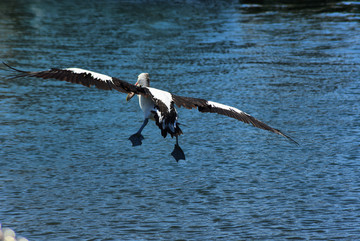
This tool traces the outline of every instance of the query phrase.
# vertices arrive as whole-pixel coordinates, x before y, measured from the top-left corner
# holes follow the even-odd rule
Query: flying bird
[[[299,144],[290,137],[279,130],[271,127],[250,115],[234,107],[199,98],[186,97],[172,94],[166,91],[150,87],[150,78],[148,73],[142,73],[139,75],[136,83],[132,84],[117,78],[87,70],[78,68],[64,68],[66,69],[52,68],[50,70],[38,71],[24,71],[13,67],[3,62],[3,64],[15,72],[8,78],[35,77],[46,79],[55,79],[83,85],[88,87],[95,86],[100,89],[107,90],[115,90],[128,94],[125,100],[129,101],[134,95],[138,95],[140,107],[144,113],[144,118],[143,123],[137,132],[129,137],[133,146],[137,146],[141,145],[144,138],[142,134],[143,129],[148,123],[149,119],[154,121],[161,131],[161,135],[165,138],[168,134],[172,137],[176,137],[176,143],[171,154],[177,162],[182,159],[185,160],[185,155],[179,144],[178,137],[183,134],[178,121],[178,115],[175,106],[182,107],[189,109],[197,108],[201,112],[215,113],[227,116],[262,129],[278,134],[297,144]]]

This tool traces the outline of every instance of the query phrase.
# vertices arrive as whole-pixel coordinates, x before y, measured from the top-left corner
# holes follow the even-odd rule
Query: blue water
[[[213,3],[205,1],[190,1],[173,3],[138,1],[134,3],[115,1],[18,1],[0,2],[0,59],[25,70],[41,70],[53,67],[79,67],[118,77],[133,83],[141,71],[150,73],[153,86],[180,95],[204,98],[234,106],[283,131],[299,142],[300,146],[287,142],[285,138],[215,114],[203,114],[194,110],[178,109],[184,134],[179,140],[188,160],[177,162],[170,156],[175,140],[161,137],[158,127],[151,122],[144,130],[143,146],[133,147],[127,138],[141,126],[143,116],[136,99],[126,103],[124,94],[57,81],[26,78],[12,80],[0,79],[0,222],[30,240],[281,240],[289,239],[308,240],[360,240],[360,80],[360,7],[358,3],[336,1],[326,4],[311,5],[283,4]],[[0,70],[1,77],[10,73],[5,70]]]

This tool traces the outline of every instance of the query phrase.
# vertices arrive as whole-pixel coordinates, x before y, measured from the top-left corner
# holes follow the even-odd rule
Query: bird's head
[[[138,77],[137,82],[135,84],[136,86],[145,87],[149,87],[150,85],[150,78],[148,73],[141,73]],[[128,94],[126,98],[126,101],[128,101],[136,94],[132,92]]]
[[[148,73],[141,73],[138,77],[138,79],[136,83],[135,84],[135,85],[145,87],[150,87],[150,78]]]

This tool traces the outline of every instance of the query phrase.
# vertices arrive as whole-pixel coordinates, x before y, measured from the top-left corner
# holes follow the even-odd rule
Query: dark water
[[[180,143],[188,159],[177,164],[170,155],[175,139],[162,139],[158,128],[151,122],[144,130],[145,139],[142,146],[133,148],[127,138],[139,128],[142,122],[142,115],[136,100],[126,104],[124,94],[99,90],[57,81],[32,79],[0,80],[0,222],[31,240],[282,240],[286,239],[309,240],[360,239],[360,90],[360,3],[338,1],[315,5],[299,4],[257,4],[225,2],[221,4],[204,1],[192,1],[171,3],[103,1],[0,1],[0,59],[22,69],[40,70],[52,67],[79,67],[118,77],[134,83],[140,72],[150,72],[153,86],[178,94],[204,98],[235,106],[282,130],[302,144],[298,146],[289,143],[283,138],[221,116],[180,109],[180,120],[184,125]],[[2,77],[9,73],[1,70]]]

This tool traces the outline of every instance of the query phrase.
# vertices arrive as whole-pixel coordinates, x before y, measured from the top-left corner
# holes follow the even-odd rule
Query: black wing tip
[[[7,62],[2,61],[2,64],[6,67],[10,69],[15,69],[13,67],[6,63]]]
[[[9,68],[10,69],[18,72],[25,73],[30,73],[28,71],[24,71],[13,67],[6,63],[7,62],[2,61],[2,64]]]
[[[5,79],[8,80],[13,80],[18,78],[25,77],[31,75],[31,72],[28,71],[24,71],[13,67],[7,63],[3,61],[1,61],[2,63],[5,67],[3,68],[2,69],[6,71],[10,71],[11,73],[6,76],[2,77]]]
[[[289,140],[293,143],[297,145],[298,146],[300,146],[300,144],[292,138],[288,136],[286,136],[288,139]]]
[[[300,144],[292,138],[289,136],[285,134],[280,131],[277,133],[285,137],[290,141],[298,146],[300,146]]]

